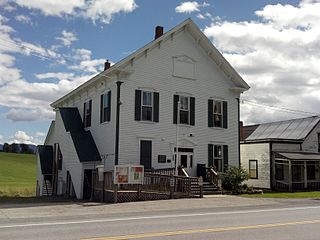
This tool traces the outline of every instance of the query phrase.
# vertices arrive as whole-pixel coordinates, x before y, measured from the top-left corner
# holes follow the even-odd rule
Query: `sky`
[[[50,104],[103,70],[103,65],[106,59],[113,63],[117,62],[154,39],[154,26],[161,25],[167,31],[188,18],[192,19],[252,88],[241,96],[241,120],[246,124],[251,124],[310,116],[319,114],[320,90],[320,0],[209,0],[203,1],[147,0],[0,0],[0,142],[18,142],[42,144],[54,115]]]

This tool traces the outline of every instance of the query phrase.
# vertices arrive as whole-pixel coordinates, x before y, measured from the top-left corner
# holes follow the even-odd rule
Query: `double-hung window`
[[[214,101],[213,114],[213,126],[216,127],[222,127],[223,120],[222,107],[222,102],[220,101]]]
[[[189,97],[183,96],[179,96],[180,98],[180,114],[180,123],[183,124],[189,124],[190,109],[189,104]]]
[[[106,122],[110,121],[111,117],[111,91],[109,91],[106,93],[101,95],[100,104],[100,123]]]
[[[179,118],[179,123],[182,124],[191,125],[195,125],[195,98],[190,96],[176,95],[174,95],[174,103],[173,101],[174,107],[173,118],[173,122],[175,125],[178,121],[178,116]],[[179,110],[178,108],[179,105]]]
[[[141,108],[141,120],[144,121],[153,121],[153,92],[143,91],[142,90]]]
[[[216,171],[221,172],[225,172],[228,168],[228,145],[220,145],[208,144],[208,166],[210,167],[214,167]]]
[[[208,102],[208,126],[211,127],[223,128],[227,128],[228,122],[228,113],[227,102],[225,101],[209,99]]]
[[[223,170],[223,164],[222,159],[223,161],[222,155],[223,157],[222,150],[222,146],[220,145],[214,145],[214,166],[215,166],[217,171],[220,172],[224,171]]]
[[[89,101],[84,102],[84,108],[83,117],[84,127],[87,128],[85,127],[90,127],[91,125],[91,120],[92,104],[92,100],[87,100]]]
[[[142,121],[159,122],[159,93],[157,92],[148,91],[140,90],[135,90],[135,120],[138,121]]]
[[[252,179],[258,179],[258,161],[256,160],[249,160],[249,177]]]

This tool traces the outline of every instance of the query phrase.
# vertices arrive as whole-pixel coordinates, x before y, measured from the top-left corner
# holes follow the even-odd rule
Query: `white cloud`
[[[8,119],[14,122],[27,121],[36,121],[40,119],[53,119],[54,117],[54,112],[49,110],[37,108],[38,109],[20,109],[12,108],[5,114],[7,119]]]
[[[199,8],[200,6],[198,2],[192,1],[194,2],[188,1],[190,2],[183,2],[178,6],[174,10],[178,13],[187,13],[196,12],[194,11],[198,12],[200,11]]]
[[[73,65],[68,68],[74,70],[83,71],[89,73],[97,73],[103,70],[105,61],[107,61],[104,59],[95,59],[91,60],[86,60],[79,62],[81,63],[77,65]]]
[[[197,13],[197,18],[202,19],[202,20],[206,18],[205,17],[204,15],[199,13],[198,15]]]
[[[27,144],[31,143],[31,142],[33,139],[33,137],[28,135],[28,134],[25,133],[27,132],[21,131],[20,130],[16,132],[14,136],[14,142],[21,143],[27,143]]]
[[[74,74],[73,73],[57,72],[47,72],[49,73],[35,74],[35,76],[39,79],[47,79],[52,78],[62,80],[69,80],[74,78]]]
[[[108,24],[111,20],[114,14],[122,12],[127,13],[134,11],[138,7],[134,0],[93,0],[89,1],[81,0],[45,0],[47,1],[39,0],[17,0],[16,2],[19,6],[38,10],[43,14],[47,16],[53,16],[62,17],[67,16],[89,18],[94,22],[99,21]]]
[[[67,30],[63,30],[61,34],[63,35],[60,37],[56,37],[57,40],[61,41],[64,46],[70,46],[73,42],[78,40],[78,39],[74,33],[66,31]]]
[[[30,17],[23,15],[16,15],[15,18],[18,22],[20,22],[24,24],[27,24],[32,25],[32,21],[31,21]]]
[[[197,3],[199,2],[193,1],[188,1],[186,2],[181,2],[180,5],[175,8],[175,11],[178,13],[184,13],[189,14],[193,12],[200,12],[200,7],[206,7],[210,6],[210,4],[205,2],[202,4]],[[199,14],[198,17],[199,19]],[[203,14],[202,16],[204,17]]]
[[[35,135],[39,137],[45,137],[47,134],[43,132],[36,132]]]
[[[251,90],[244,94],[243,98],[260,103],[275,106],[301,110],[315,113],[319,112],[320,92],[319,88],[320,76],[320,54],[318,50],[320,46],[320,20],[318,16],[320,11],[320,1],[302,1],[298,6],[275,4],[277,5],[268,5],[256,12],[259,20],[253,21],[234,22],[222,21],[215,22],[205,28],[204,32],[213,42],[236,69],[251,86]],[[254,123],[289,118],[301,117],[301,115],[292,115],[270,109],[260,108],[245,102],[242,108],[242,119],[247,123]]]
[[[79,8],[84,7],[85,3],[85,0],[32,0],[16,0],[16,4],[17,4],[22,7],[25,7],[29,9],[35,9],[41,11],[44,15],[49,16],[62,16],[70,14],[70,15],[75,14],[76,9]]]
[[[98,21],[109,24],[114,14],[121,12],[128,13],[134,11],[137,7],[137,5],[134,0],[94,0],[87,3],[86,9],[83,14],[85,17],[89,18],[94,22]]]

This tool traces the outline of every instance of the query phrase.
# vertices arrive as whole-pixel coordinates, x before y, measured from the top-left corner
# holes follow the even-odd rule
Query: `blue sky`
[[[11,142],[42,143],[54,114],[49,104],[102,70],[104,61],[108,59],[115,63],[153,39],[155,25],[163,25],[166,31],[188,18],[192,18],[201,29],[249,84],[252,89],[242,96],[241,117],[246,124],[309,116],[319,113],[320,55],[318,50],[320,45],[320,0],[287,1],[265,0],[243,0],[239,1],[229,0],[193,1],[157,0],[75,0],[71,1],[61,0],[50,1],[40,0],[0,0],[0,142]]]

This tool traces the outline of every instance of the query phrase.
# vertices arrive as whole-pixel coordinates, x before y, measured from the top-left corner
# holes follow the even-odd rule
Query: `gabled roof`
[[[80,162],[84,162],[101,161],[101,158],[97,147],[92,136],[90,131],[84,131],[82,121],[78,109],[76,108],[59,108],[59,109],[66,131],[70,133],[72,140],[78,156]]]
[[[152,49],[163,41],[168,39],[174,37],[174,34],[182,30],[186,30],[190,32],[192,36],[196,39],[198,43],[205,51],[208,55],[219,67],[230,80],[236,84],[234,89],[242,92],[248,90],[250,87],[242,78],[222,55],[212,43],[204,34],[194,22],[189,18],[184,21],[164,34],[160,37],[152,41],[120,61],[115,64],[108,69],[98,74],[86,82],[67,94],[61,98],[52,103],[51,106],[55,108],[59,106],[59,104],[74,94],[84,89],[99,80],[109,78],[112,74],[122,72],[124,66],[132,60],[145,53],[148,49]]]
[[[320,119],[318,116],[311,117],[298,119],[297,119],[267,123],[261,124],[245,139],[246,141],[269,140],[304,140],[308,135],[314,128],[318,123]]]

